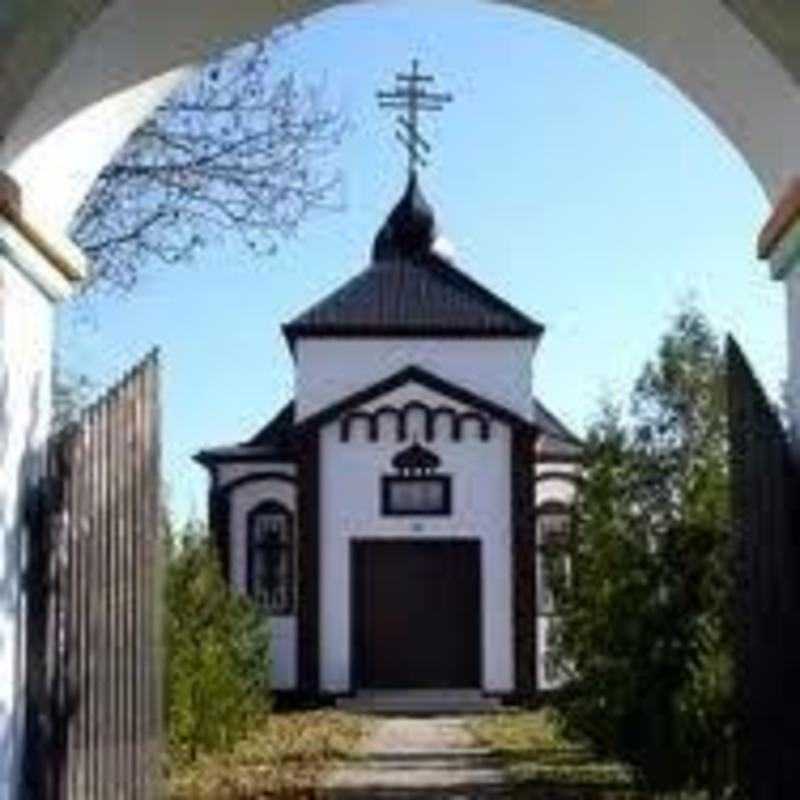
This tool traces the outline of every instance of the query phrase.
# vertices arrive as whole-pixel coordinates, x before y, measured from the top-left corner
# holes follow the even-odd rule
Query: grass
[[[471,731],[479,743],[501,759],[510,783],[517,787],[547,790],[543,797],[574,800],[624,800],[649,797],[634,789],[632,773],[624,765],[597,759],[589,749],[564,738],[559,729],[557,714],[547,708],[534,711],[524,710],[504,712],[474,719],[470,724]]]
[[[368,723],[364,718],[333,711],[317,711],[273,713],[257,729],[230,752],[204,756],[192,765],[175,769],[168,778],[169,800],[251,800],[262,797],[310,794],[326,775],[338,762],[352,758],[356,746],[366,731]]]

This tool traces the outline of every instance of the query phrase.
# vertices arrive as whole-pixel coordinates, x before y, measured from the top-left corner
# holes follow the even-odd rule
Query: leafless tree
[[[168,99],[132,136],[115,160],[104,169],[78,214],[71,234],[93,262],[93,285],[130,290],[144,266],[154,261],[169,264],[187,261],[209,241],[234,232],[258,252],[273,253],[280,239],[292,235],[310,210],[339,206],[340,176],[332,157],[346,127],[340,112],[328,106],[321,87],[300,83],[292,73],[274,78],[271,57],[275,39],[250,42],[211,60],[197,77]]]

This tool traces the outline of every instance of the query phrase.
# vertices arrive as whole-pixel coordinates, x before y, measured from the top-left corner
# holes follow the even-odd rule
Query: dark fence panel
[[[28,633],[27,740],[25,770],[26,796],[48,800],[149,800],[160,795],[159,762],[162,743],[162,688],[159,610],[163,567],[159,531],[160,487],[159,376],[158,357],[155,351],[49,444],[47,475],[32,500],[27,582]]]
[[[738,658],[741,711],[740,779],[744,796],[757,800],[788,800],[800,797],[800,524],[800,484],[784,429],[734,339],[727,340],[733,517],[737,556],[738,610],[741,649]]]

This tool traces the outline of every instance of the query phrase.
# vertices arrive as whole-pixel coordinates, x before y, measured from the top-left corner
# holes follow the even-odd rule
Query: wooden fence
[[[159,385],[158,355],[154,351],[96,403],[82,413],[78,422],[54,437],[49,450],[47,475],[31,506],[31,530],[26,587],[28,627],[26,749],[23,778],[26,797],[48,800],[149,800],[160,795],[159,770],[162,746],[162,719],[160,629],[161,585]]]
[[[800,514],[800,484],[783,427],[735,341],[730,338],[727,346],[733,517],[736,559],[739,635],[738,671],[740,720],[738,766],[741,795],[755,800],[788,800],[800,797]]]

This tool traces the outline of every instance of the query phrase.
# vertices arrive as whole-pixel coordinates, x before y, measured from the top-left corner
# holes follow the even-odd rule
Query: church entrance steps
[[[329,777],[323,790],[318,796],[327,800],[375,800],[379,798],[462,798],[466,799],[510,797],[501,763],[486,749],[478,746],[463,716],[398,716],[379,718],[371,732],[358,748],[357,758],[346,763]]]
[[[500,698],[484,696],[480,690],[472,689],[411,689],[407,690],[361,690],[351,697],[342,697],[337,699],[337,707],[345,711],[382,714],[409,714],[413,715],[464,714],[489,713],[497,711],[501,706]]]

